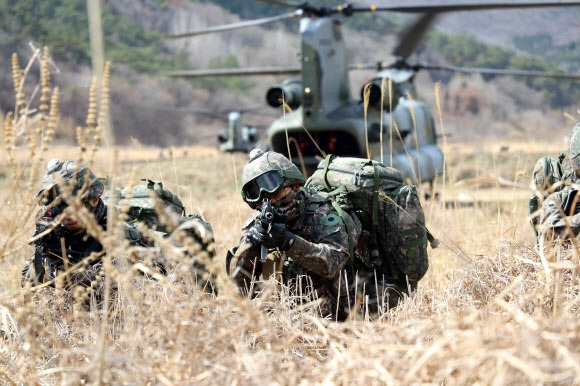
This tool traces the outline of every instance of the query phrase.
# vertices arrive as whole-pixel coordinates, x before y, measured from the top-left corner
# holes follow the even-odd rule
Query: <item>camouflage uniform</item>
[[[146,184],[135,185],[130,189],[126,187],[121,187],[117,189],[113,198],[116,207],[127,212],[129,224],[144,224],[156,240],[163,239],[169,239],[173,247],[170,254],[157,256],[156,260],[166,271],[171,270],[180,264],[191,264],[196,282],[209,292],[216,292],[214,277],[209,272],[206,266],[215,255],[215,242],[212,227],[197,214],[186,215],[184,206],[180,198],[165,188],[161,182],[143,179]],[[110,198],[109,193],[104,198],[106,202]]]
[[[573,128],[570,140],[570,151],[569,160],[562,168],[560,179],[562,182],[559,186],[555,185],[555,192],[550,194],[542,203],[539,215],[538,237],[542,237],[544,241],[552,241],[577,236],[580,232],[580,205],[576,205],[579,199],[577,181],[578,183],[578,175],[577,171],[580,170],[580,123]],[[536,165],[532,181],[539,181],[537,186],[544,189],[544,191],[549,191],[549,187],[557,181],[554,176],[558,177],[555,172],[552,176],[547,173],[542,173],[547,176],[542,180],[536,177],[539,166]],[[544,186],[540,186],[540,182],[544,182]]]
[[[62,162],[58,160],[50,160],[49,169],[43,180],[42,188],[38,195],[44,215],[39,219],[31,242],[35,245],[35,252],[30,262],[26,264],[22,272],[23,278],[22,283],[23,287],[28,281],[33,285],[52,281],[69,266],[82,263],[79,269],[69,272],[66,278],[70,286],[78,285],[89,286],[102,277],[102,265],[101,258],[103,247],[97,239],[88,234],[85,228],[70,230],[61,224],[54,226],[53,220],[68,206],[67,201],[91,199],[99,198],[95,207],[91,208],[96,224],[106,231],[107,227],[107,209],[100,197],[104,189],[102,182],[85,166],[72,161]],[[130,224],[125,224],[125,236],[132,245],[146,246],[150,245],[139,229]],[[64,244],[65,250],[61,250]]]
[[[283,268],[276,270],[281,273],[283,282],[289,285],[291,290],[304,294],[310,292],[311,298],[322,299],[321,314],[339,320],[344,320],[356,304],[368,308],[371,313],[397,305],[400,291],[390,282],[362,263],[363,259],[369,261],[366,248],[356,248],[355,254],[358,258],[351,259],[350,253],[349,237],[358,245],[362,230],[361,222],[353,212],[346,211],[347,216],[342,217],[323,195],[297,190],[293,201],[298,203],[276,208],[289,219],[284,228],[293,240],[285,251],[274,253],[275,249],[270,250],[270,258],[274,255],[282,256]],[[266,272],[266,264],[260,260],[260,250],[254,246],[248,236],[252,228],[258,224],[260,218],[258,214],[251,217],[244,227],[242,233],[241,244],[229,251],[226,261],[226,268],[240,291],[246,294],[254,281]],[[303,184],[304,178],[300,179],[294,172],[298,172],[297,168],[284,157],[276,153],[268,152],[261,156],[260,163],[251,164],[254,159],[246,166],[242,179],[244,186],[256,176],[271,169],[285,171],[289,176],[279,190],[293,184]],[[243,191],[242,195],[250,206],[256,207],[258,200],[248,202],[247,194]],[[251,168],[260,166],[265,167],[260,172]],[[263,162],[266,156],[270,162]]]
[[[552,241],[561,238],[576,237],[580,232],[580,209],[579,200],[580,198],[579,191],[572,187],[568,186],[562,190],[551,194],[544,202],[541,209],[540,218],[541,225],[540,228],[540,236],[544,238],[544,241]]]
[[[560,153],[559,158],[555,159],[547,156],[541,158],[537,161],[532,173],[531,183],[533,190],[532,194],[529,200],[528,208],[531,224],[536,236],[538,236],[539,210],[543,202],[550,194],[561,190],[565,185],[564,181],[570,180],[572,170],[570,160]]]

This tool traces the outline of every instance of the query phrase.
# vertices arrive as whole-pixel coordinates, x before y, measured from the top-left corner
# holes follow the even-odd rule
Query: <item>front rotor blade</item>
[[[205,77],[224,76],[241,76],[245,75],[249,76],[254,75],[281,75],[288,74],[293,75],[302,73],[300,68],[247,68],[245,69],[227,69],[205,70],[195,70],[173,71],[165,74],[170,77],[185,78]]]
[[[260,2],[267,3],[277,5],[289,8],[298,8],[300,7],[302,3],[292,3],[276,0],[255,0]]]
[[[417,68],[434,71],[447,71],[465,73],[476,73],[498,75],[510,75],[517,76],[538,77],[573,80],[580,80],[580,75],[570,74],[565,74],[547,73],[539,71],[513,70],[482,68],[459,67],[453,66],[419,66]]]
[[[393,51],[393,56],[404,58],[408,58],[420,44],[424,36],[435,19],[436,15],[435,13],[426,13],[420,17],[418,21],[409,29],[408,29],[400,40],[398,46]]]
[[[205,34],[228,31],[238,29],[268,24],[273,23],[279,21],[291,19],[299,17],[303,14],[303,10],[297,10],[295,11],[277,16],[247,21],[225,25],[214,27],[209,28],[202,30],[194,31],[186,33],[172,35],[168,35],[167,38],[172,39],[176,39],[196,36]]]
[[[256,105],[256,106],[239,109],[212,110],[192,107],[182,106],[181,107],[175,106],[156,105],[146,104],[131,104],[130,107],[138,109],[152,110],[183,113],[190,114],[196,114],[201,115],[226,122],[228,122],[228,114],[235,111],[241,114],[245,114],[270,117],[273,114],[263,114],[264,109],[262,105]]]

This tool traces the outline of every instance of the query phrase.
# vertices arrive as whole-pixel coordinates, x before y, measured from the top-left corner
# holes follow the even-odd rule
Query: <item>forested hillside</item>
[[[580,10],[574,10],[570,15],[570,10],[536,9],[537,10],[515,11],[461,12],[457,15],[442,16],[436,26],[442,25],[443,30],[454,32],[450,34],[439,33],[437,26],[429,33],[422,49],[440,53],[446,64],[459,66],[538,71],[553,73],[577,72],[580,67],[580,51],[575,49],[580,40],[571,30],[574,24],[569,24],[573,15],[580,16]],[[355,15],[346,19],[345,25],[353,29],[384,34],[393,34],[403,31],[407,26],[411,18],[389,13],[370,13]],[[520,80],[533,89],[542,91],[548,103],[553,107],[564,107],[575,103],[580,96],[580,87],[564,82],[538,78],[525,78]],[[260,2],[241,3],[224,0],[213,0],[213,2],[245,18],[250,18],[254,15],[272,16],[285,10],[280,7],[272,7]],[[531,26],[521,16],[527,14],[536,17],[543,17],[553,32],[562,31],[565,35],[553,37],[539,23]],[[486,36],[493,35],[496,44],[490,45],[478,40],[479,35]],[[362,4],[390,5],[388,1],[367,1]],[[503,14],[507,14],[499,22],[489,23],[489,17],[497,18]],[[320,1],[319,4],[332,5],[334,1]],[[478,14],[483,14],[483,22],[477,22]],[[556,20],[568,24],[554,26]],[[519,28],[517,22],[526,25],[526,29]],[[485,27],[484,32],[477,35],[473,33],[483,30],[481,24]],[[503,39],[498,36],[497,30],[504,33]],[[512,17],[511,23],[506,22],[505,17]],[[487,75],[485,80],[491,80],[494,76]],[[446,27],[447,21],[455,25]],[[472,27],[471,33],[464,33]],[[519,53],[512,49],[507,47],[519,49]],[[511,25],[511,30],[505,31]]]
[[[296,63],[299,50],[298,24],[294,21],[177,41],[165,40],[164,35],[287,12],[285,8],[259,2],[206,1],[118,0],[101,2],[106,57],[113,65],[112,116],[118,143],[126,143],[135,138],[146,144],[166,145],[198,142],[215,143],[215,137],[223,122],[209,120],[202,115],[187,113],[187,109],[206,110],[225,114],[229,110],[263,105],[265,116],[245,116],[263,128],[275,112],[265,107],[263,95],[270,84],[281,82],[283,78],[220,78],[189,81],[168,79],[162,75],[170,69],[289,65]],[[0,48],[0,109],[4,113],[14,108],[10,56],[18,52],[23,68],[32,55],[32,47],[49,46],[54,59],[53,79],[61,89],[62,128],[59,134],[61,140],[72,140],[74,127],[84,122],[90,79],[90,48],[85,0],[0,1],[0,35],[4,43]],[[505,80],[482,79],[477,76],[465,77],[440,74],[421,74],[418,79],[421,96],[434,103],[433,82],[442,80],[448,108],[446,112],[452,133],[459,124],[461,136],[469,136],[464,127],[477,128],[482,120],[494,120],[485,126],[494,135],[514,131],[506,126],[528,126],[522,116],[542,108],[543,125],[561,125],[557,117],[560,111],[574,110],[580,95],[579,83],[543,79]],[[433,29],[414,59],[454,65],[521,69],[556,72],[577,71],[580,53],[572,48],[575,41],[539,32],[535,29],[512,40],[518,51],[510,50],[507,44],[501,47],[488,45],[462,34],[446,35]],[[409,19],[399,15],[373,14],[347,18],[345,35],[354,62],[388,61],[396,36],[408,23]],[[32,94],[38,75],[38,65],[33,65],[28,76],[28,91]],[[353,75],[353,82],[362,82],[373,73]],[[327,0],[311,3],[332,5],[336,2]],[[352,92],[357,94],[361,84],[355,84]],[[545,55],[530,56],[539,53],[549,53],[549,61]],[[477,108],[464,108],[475,103]]]

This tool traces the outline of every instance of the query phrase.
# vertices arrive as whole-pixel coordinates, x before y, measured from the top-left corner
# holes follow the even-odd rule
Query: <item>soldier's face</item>
[[[61,221],[61,226],[71,231],[73,231],[82,228],[84,225],[81,219],[75,214],[75,210],[69,206],[64,210],[64,216]]]
[[[284,199],[293,189],[293,187],[287,187],[271,195],[267,194],[264,196],[270,200],[272,205],[276,206],[276,203]]]
[[[74,206],[69,206],[63,212],[64,216],[61,220],[61,225],[69,231],[73,231],[83,229],[86,225],[81,216],[78,215],[79,209],[81,209]],[[95,198],[87,201],[86,206],[95,207],[98,203],[99,198]]]
[[[295,185],[293,186],[287,187],[272,195],[267,195],[265,196],[271,200],[271,204],[276,208],[278,212],[286,217],[288,221],[291,221],[299,216],[302,211],[301,201],[300,190],[300,185]]]

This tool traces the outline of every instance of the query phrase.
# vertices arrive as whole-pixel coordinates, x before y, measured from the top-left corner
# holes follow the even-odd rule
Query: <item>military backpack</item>
[[[425,226],[425,216],[418,197],[416,186],[405,184],[400,172],[379,162],[360,158],[340,157],[330,155],[318,165],[317,169],[306,182],[305,187],[307,191],[328,194],[334,207],[342,217],[346,216],[345,209],[353,210],[361,222],[363,229],[361,240],[367,240],[371,262],[363,262],[368,266],[383,273],[390,273],[411,283],[415,283],[423,277],[428,268],[427,242],[430,241],[434,249],[437,243]],[[354,255],[354,240],[349,240],[351,259]]]
[[[130,188],[126,187],[117,188],[114,198],[114,205],[121,210],[126,210],[128,217],[127,222],[132,223],[141,222],[147,225],[148,228],[160,233],[169,233],[167,226],[167,222],[162,217],[165,215],[173,215],[179,218],[185,216],[185,209],[179,197],[166,189],[160,181],[154,181],[146,179],[141,180],[146,183],[136,185]],[[108,202],[110,192],[103,197],[105,202]]]

